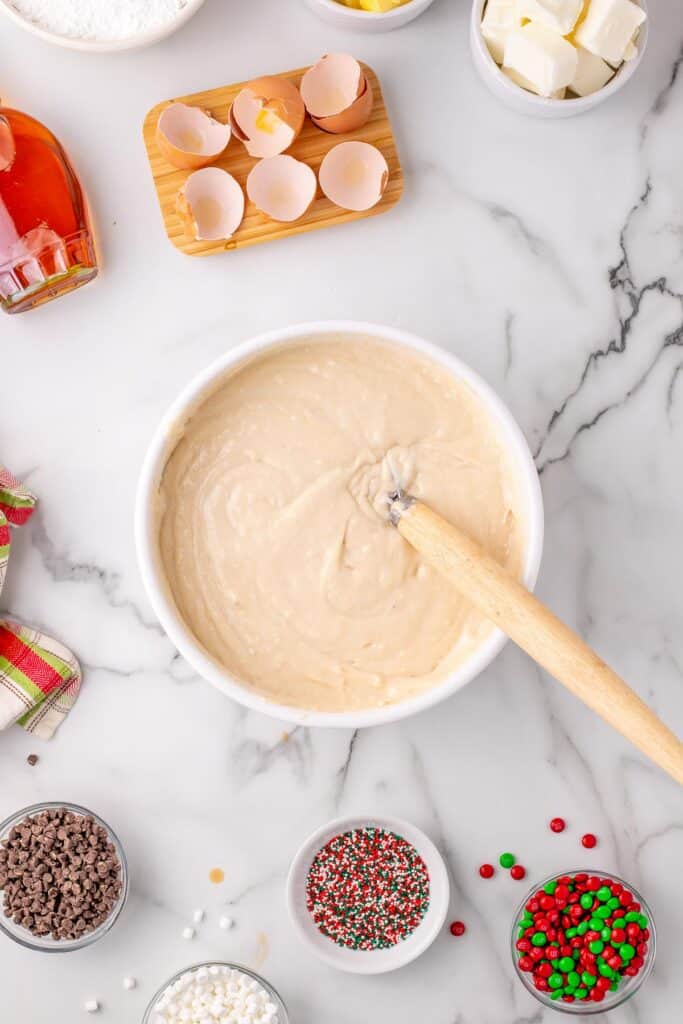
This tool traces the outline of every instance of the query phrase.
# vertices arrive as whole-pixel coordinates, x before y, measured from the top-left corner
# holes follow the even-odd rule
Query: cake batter
[[[441,682],[483,642],[493,628],[450,584],[424,563],[388,521],[387,494],[397,483],[473,536],[513,573],[521,576],[526,539],[516,470],[486,406],[469,386],[429,359],[397,345],[371,340],[302,341],[266,351],[229,373],[191,413],[171,451],[161,479],[159,499],[160,554],[179,614],[202,646],[231,675],[273,701],[302,708],[338,712],[397,703]]]

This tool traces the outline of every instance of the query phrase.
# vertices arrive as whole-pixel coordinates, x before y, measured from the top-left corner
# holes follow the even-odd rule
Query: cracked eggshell
[[[321,129],[334,134],[341,134],[354,131],[366,124],[370,117],[374,101],[373,91],[357,60],[349,55],[333,53],[324,56],[304,74],[300,88],[302,98],[313,123]]]
[[[204,167],[214,162],[225,150],[230,140],[231,132],[230,126],[217,121],[201,108],[179,103],[172,103],[163,110],[157,122],[156,139],[159,150],[167,161],[179,169],[194,170]]]
[[[305,119],[305,107],[298,89],[288,80],[274,76],[253,80],[240,91],[231,105],[229,119],[232,130],[243,143],[251,157],[268,158],[284,152],[294,141],[300,133]]]
[[[314,171],[306,164],[287,155],[278,155],[260,161],[251,171],[247,179],[247,193],[249,198],[260,211],[276,221],[283,222],[294,222],[304,215],[314,201],[317,189],[317,181]]]
[[[319,182],[323,192],[330,201],[341,208],[358,212],[368,210],[377,204],[382,197],[389,179],[389,169],[385,158],[377,148],[367,143],[356,141],[341,142],[332,148],[323,159],[319,173]]]
[[[189,175],[178,195],[176,205],[177,212],[183,222],[187,236],[199,240],[215,241],[230,238],[241,224],[244,214],[244,194],[240,186],[233,176],[219,168],[207,167],[196,171]]]

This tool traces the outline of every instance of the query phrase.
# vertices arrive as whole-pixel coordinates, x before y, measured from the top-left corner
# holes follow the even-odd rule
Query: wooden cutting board
[[[146,116],[143,127],[144,140],[166,232],[173,245],[185,254],[196,256],[209,255],[290,236],[383,213],[395,206],[403,193],[403,176],[395,140],[385,106],[380,84],[373,70],[366,65],[361,65],[374,93],[374,106],[370,120],[362,129],[345,135],[332,135],[318,129],[307,116],[302,132],[286,153],[307,163],[317,174],[324,156],[337,143],[351,139],[368,142],[380,150],[388,163],[390,175],[388,185],[380,202],[368,212],[345,211],[331,203],[322,193],[319,187],[314,203],[302,218],[289,224],[275,222],[258,211],[246,196],[246,180],[249,172],[258,160],[250,157],[242,143],[233,135],[226,151],[214,164],[235,176],[245,194],[245,218],[231,239],[216,241],[199,241],[187,236],[175,209],[177,194],[190,172],[175,168],[166,161],[158,150],[155,137],[158,118],[163,109],[171,103],[180,102],[205,109],[218,121],[227,122],[230,105],[237,94],[248,83],[244,82],[167,100],[156,105]],[[280,74],[298,86],[307,67]]]

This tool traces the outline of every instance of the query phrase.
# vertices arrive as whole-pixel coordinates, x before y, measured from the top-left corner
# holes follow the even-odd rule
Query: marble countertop
[[[71,643],[87,670],[81,702],[54,742],[43,746],[16,728],[0,737],[0,816],[39,799],[72,800],[92,807],[115,826],[128,853],[133,888],[125,915],[106,939],[82,953],[47,958],[2,941],[3,1024],[78,1022],[86,998],[99,998],[103,1023],[137,1024],[152,993],[173,971],[204,957],[232,959],[256,966],[283,992],[294,1024],[414,1024],[536,1024],[552,1020],[513,978],[508,951],[509,920],[523,889],[505,876],[482,882],[476,867],[505,849],[515,850],[533,878],[583,863],[619,872],[644,892],[656,915],[661,945],[654,973],[637,998],[610,1016],[614,1024],[673,1024],[683,999],[680,946],[683,917],[683,802],[678,788],[510,645],[478,681],[435,710],[393,726],[360,733],[293,730],[231,704],[182,663],[154,620],[136,569],[131,509],[138,470],[154,425],[180,387],[219,353],[261,330],[303,320],[345,317],[385,322],[413,330],[458,353],[498,389],[520,422],[538,461],[546,505],[547,537],[539,591],[679,732],[683,722],[683,577],[681,453],[683,442],[683,22],[678,3],[650,0],[651,40],[643,64],[626,90],[590,114],[563,123],[527,120],[501,107],[476,78],[467,47],[467,0],[439,0],[414,24],[389,36],[351,36],[328,28],[296,0],[210,0],[182,32],[148,51],[92,56],[51,48],[3,19],[0,43],[3,100],[47,122],[71,152],[96,211],[102,264],[101,279],[80,292],[27,315],[3,319],[2,460],[41,497],[40,511],[16,539],[2,606]],[[404,200],[387,216],[203,261],[181,257],[164,236],[140,137],[143,115],[161,98],[307,63],[329,48],[350,49],[380,74],[407,176]],[[283,888],[290,858],[305,835],[335,814],[366,810],[408,817],[432,835],[447,859],[452,881],[452,914],[468,924],[465,938],[444,935],[412,966],[384,978],[347,977],[322,966],[299,944],[286,917]],[[195,906],[207,909],[207,920],[192,943],[180,938]],[[561,837],[550,834],[546,820],[560,813],[572,826]],[[595,852],[583,852],[578,837],[587,830],[600,836]],[[236,927],[223,933],[216,922],[228,905]],[[207,881],[213,866],[226,869],[222,887]],[[127,973],[140,979],[133,994],[121,989]]]

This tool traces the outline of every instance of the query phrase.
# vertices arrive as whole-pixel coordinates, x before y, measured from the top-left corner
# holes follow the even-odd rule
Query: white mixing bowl
[[[138,487],[135,515],[136,546],[140,571],[152,606],[162,626],[177,649],[199,674],[224,693],[245,706],[285,721],[303,725],[348,728],[369,727],[397,720],[419,712],[445,699],[481,673],[502,649],[506,639],[502,632],[494,630],[476,651],[443,682],[409,700],[391,706],[346,712],[311,711],[274,703],[230,675],[199,643],[179,615],[166,581],[158,549],[158,527],[154,511],[155,497],[173,439],[177,439],[180,426],[197,403],[227,371],[270,348],[294,341],[368,337],[410,348],[446,368],[456,377],[466,382],[484,403],[507,445],[519,475],[527,536],[523,581],[531,589],[535,584],[540,564],[543,542],[543,508],[539,479],[527,443],[511,414],[493,390],[473,371],[456,357],[416,336],[395,328],[351,321],[323,321],[292,326],[263,334],[226,353],[191,381],[167,411],[155,433],[143,464]]]
[[[17,24],[32,34],[52,44],[85,52],[115,52],[151,46],[179,30],[199,10],[206,0],[187,0],[186,5],[176,17],[157,27],[125,39],[103,40],[80,38],[61,35],[53,32],[25,16],[8,0],[0,0],[0,12],[5,14]]]

